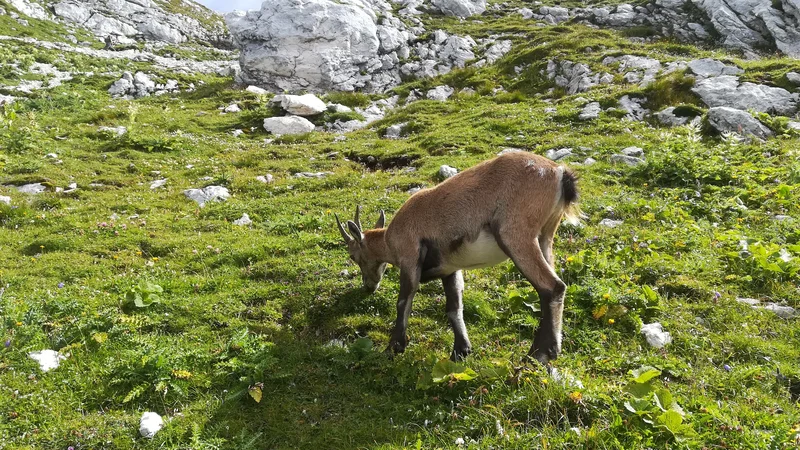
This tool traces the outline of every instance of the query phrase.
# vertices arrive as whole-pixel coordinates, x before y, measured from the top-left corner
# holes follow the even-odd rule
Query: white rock
[[[738,67],[726,65],[720,61],[709,58],[702,58],[704,59],[691,60],[687,65],[690,70],[696,75],[704,77],[709,77],[723,75],[737,75],[743,73],[744,71]]]
[[[754,117],[746,111],[727,107],[716,107],[710,108],[707,114],[708,124],[719,132],[735,132],[745,136],[754,136],[759,139],[764,140],[773,135],[773,132]]]
[[[593,120],[598,118],[601,111],[601,108],[599,102],[591,102],[586,105],[582,110],[578,118],[583,121],[589,120]]]
[[[127,133],[127,128],[123,126],[112,127],[106,126],[100,126],[102,127],[98,127],[98,131],[103,132],[107,132],[112,134],[116,134],[117,136],[121,136]]]
[[[796,85],[800,86],[800,73],[796,72],[788,72],[786,75],[787,80],[792,83]]]
[[[256,86],[250,85],[245,90],[252,93],[259,95],[263,95],[268,93],[268,91],[262,88]]]
[[[226,107],[225,107],[223,111],[227,113],[236,113],[241,111],[241,110],[238,104],[232,104]]]
[[[252,221],[247,213],[243,213],[241,217],[238,219],[233,221],[233,224],[239,226],[244,226],[252,224]]]
[[[159,188],[163,186],[167,183],[167,179],[160,179],[152,182],[150,186],[150,189],[155,189]]]
[[[231,131],[231,135],[235,137],[237,137],[243,134],[244,132],[243,130],[239,129],[235,129]]]
[[[275,103],[279,102],[282,109],[293,115],[308,116],[319,114],[327,110],[327,105],[321,100],[313,94],[297,95],[285,95],[278,95],[270,101]]]
[[[161,416],[154,412],[144,412],[140,420],[139,432],[142,437],[147,438],[153,438],[157,432],[163,428],[164,422]]]
[[[439,101],[445,101],[454,93],[454,89],[450,86],[442,85],[429,90],[426,94],[426,98],[429,99]]]
[[[61,361],[65,360],[66,356],[62,355],[58,352],[50,349],[46,349],[35,352],[29,352],[28,356],[38,362],[41,372],[47,372],[58,367],[59,367]]]
[[[401,136],[403,130],[407,123],[403,123],[395,124],[387,127],[384,137],[391,139],[399,139]]]
[[[710,107],[723,106],[743,110],[753,110],[759,112],[789,116],[793,115],[798,110],[798,95],[789,93],[786,89],[745,82],[740,84],[737,77],[729,75],[724,75],[698,80],[692,89],[693,92],[700,96],[703,102]]]
[[[458,169],[455,168],[448,165],[442,165],[439,170],[438,172],[441,177],[445,179],[455,176],[458,173]]]
[[[648,115],[650,111],[642,106],[645,102],[645,98],[632,98],[626,95],[619,99],[619,105],[627,113],[624,120],[635,121],[642,121]]]
[[[644,334],[648,344],[655,348],[660,349],[671,343],[672,338],[669,332],[663,331],[662,324],[656,322],[649,324],[643,324],[640,330],[641,333]]]
[[[39,183],[31,183],[23,185],[16,187],[17,191],[21,193],[28,194],[38,194],[43,192],[47,189],[43,184]]]
[[[209,186],[201,189],[189,189],[184,191],[184,195],[188,198],[198,203],[202,208],[205,203],[212,201],[222,201],[226,200],[231,196],[227,188],[220,186]]]
[[[0,203],[5,203],[3,204],[10,205],[11,203],[11,197],[7,196],[0,195]]]
[[[614,154],[616,155],[611,155],[610,160],[613,163],[623,163],[630,166],[636,166],[645,163],[645,160],[640,158],[621,154]]]
[[[623,224],[623,220],[619,220],[609,219],[607,218],[600,221],[598,225],[609,228],[615,228]]]
[[[288,135],[308,133],[314,131],[315,127],[313,123],[302,117],[296,116],[286,116],[284,117],[273,117],[265,119],[263,125],[266,131],[276,135]]]
[[[333,172],[299,172],[294,175],[295,177],[300,178],[322,178],[333,174]]]
[[[256,179],[257,180],[263,183],[268,184],[272,183],[274,180],[274,178],[272,174],[268,174],[264,176],[257,176]]]
[[[546,151],[545,156],[550,159],[554,161],[558,161],[562,159],[567,158],[573,155],[572,148],[562,148],[560,149],[551,149]]]
[[[620,152],[624,155],[625,155],[633,157],[642,158],[644,154],[642,148],[634,146],[633,146],[625,148]]]
[[[464,18],[483,13],[486,9],[486,0],[432,0],[432,4],[441,12],[446,15]]]
[[[784,319],[788,319],[792,318],[797,315],[797,311],[792,307],[770,302],[763,305],[763,309],[770,311],[774,313],[779,317]]]
[[[328,105],[328,110],[338,113],[348,113],[354,111],[350,107],[340,104],[334,103]]]

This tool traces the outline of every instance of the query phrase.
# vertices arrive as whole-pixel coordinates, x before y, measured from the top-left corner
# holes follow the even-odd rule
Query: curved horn
[[[355,214],[355,218],[354,221],[357,226],[359,230],[363,230],[363,228],[360,221],[360,205],[357,205]]]
[[[374,228],[384,228],[385,224],[385,213],[383,209],[382,211],[381,209],[379,218],[376,223]]]
[[[345,243],[349,243],[354,239],[350,236],[349,236],[344,227],[341,223],[338,217],[338,215],[334,214],[337,222],[338,228],[345,242]]]

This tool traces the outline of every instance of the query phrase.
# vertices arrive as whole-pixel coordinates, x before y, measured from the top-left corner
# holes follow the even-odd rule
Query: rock
[[[800,86],[800,73],[794,72],[788,72],[786,75],[787,80],[793,84],[799,86]]]
[[[621,154],[614,154],[616,155],[611,155],[610,160],[613,163],[623,163],[629,166],[635,166],[640,165],[645,163],[646,161],[640,158]]]
[[[384,137],[391,139],[399,139],[401,136],[403,130],[407,123],[401,123],[392,125],[387,128]]]
[[[655,114],[656,119],[661,123],[665,125],[674,126],[679,126],[684,125],[691,120],[694,122],[700,116],[689,117],[691,116],[680,116],[675,114],[675,107],[669,107]]]
[[[348,113],[353,111],[352,108],[339,104],[328,104],[328,110],[332,112],[341,113]]]
[[[275,0],[262,3],[260,10],[245,12],[235,11],[224,16],[236,45],[240,50],[241,81],[279,91],[292,92],[302,90],[312,92],[365,90],[378,91],[401,82],[396,71],[384,70],[380,57],[381,41],[378,34],[378,13],[383,15],[392,14],[387,3],[385,11],[379,2],[354,1],[346,3],[329,0]],[[396,45],[387,39],[383,42],[385,47]],[[387,29],[383,29],[383,35],[387,37]]]
[[[170,88],[165,85],[158,85],[146,74],[142,72],[137,72],[134,76],[129,72],[124,72],[122,78],[116,81],[107,91],[115,98],[122,97],[138,98],[148,96],[155,93],[177,91],[177,82],[168,83]]]
[[[461,68],[465,67],[467,61],[474,59],[475,55],[471,50],[476,44],[474,40],[470,37],[449,36],[438,54],[439,60],[450,66]]]
[[[588,166],[590,166],[596,163],[597,161],[593,158],[589,157],[584,160],[583,165]]]
[[[657,349],[661,349],[672,342],[672,338],[669,332],[663,331],[662,324],[657,322],[649,324],[643,324],[640,331],[645,337],[649,345]]]
[[[167,183],[167,179],[160,179],[152,182],[150,186],[150,189],[156,189],[162,187]]]
[[[602,60],[603,64],[608,65],[619,62],[618,73],[624,73],[624,79],[630,83],[637,83],[641,87],[645,87],[654,81],[659,72],[661,72],[662,66],[661,61],[651,58],[632,55],[625,55],[618,57],[607,57]]]
[[[497,155],[497,156],[501,156],[508,153],[523,152],[526,150],[519,148],[508,147],[510,148],[503,148]]]
[[[641,121],[651,112],[642,106],[646,99],[642,98],[632,98],[626,95],[619,99],[619,106],[627,113],[623,120],[634,121]]]
[[[764,140],[773,135],[772,131],[755,118],[749,112],[727,107],[722,106],[709,109],[707,116],[708,122],[713,128],[722,133],[727,132],[735,132],[743,136],[751,135],[759,139]]]
[[[230,132],[233,137],[237,137],[245,133],[244,132],[244,131],[240,129],[235,129]]]
[[[58,367],[59,367],[61,361],[65,360],[67,356],[61,355],[59,352],[49,349],[33,352],[29,352],[28,356],[36,361],[39,365],[42,372],[47,372]]]
[[[268,174],[264,176],[257,176],[256,179],[257,180],[263,183],[268,184],[272,183],[274,181],[274,177],[272,174]]]
[[[692,73],[702,77],[711,77],[723,75],[737,75],[743,73],[744,71],[738,67],[726,65],[720,61],[709,58],[704,58],[702,59],[693,60],[688,63],[688,67]]]
[[[100,126],[102,127],[98,127],[98,131],[113,134],[117,136],[121,136],[127,133],[127,128],[123,126],[112,127],[104,126]]]
[[[599,102],[592,102],[585,105],[578,117],[582,121],[598,119],[601,108]]]
[[[789,93],[786,89],[745,82],[740,84],[737,76],[723,75],[704,79],[699,79],[691,90],[699,96],[705,104],[711,107],[725,106],[742,110],[751,110],[773,114],[790,116],[798,110],[798,95]]]
[[[296,116],[286,116],[284,117],[273,117],[264,119],[263,126],[267,132],[277,135],[288,135],[308,133],[314,131],[315,127],[313,123],[302,117]]]
[[[792,307],[769,302],[764,304],[763,309],[770,311],[774,313],[779,317],[783,319],[789,319],[794,317],[797,315],[797,311]]]
[[[158,431],[162,429],[164,425],[164,421],[160,415],[154,412],[144,412],[140,420],[139,432],[142,437],[152,439]]]
[[[294,175],[295,177],[300,178],[322,178],[333,174],[333,172],[299,172]]]
[[[748,305],[752,307],[755,307],[760,305],[760,301],[756,299],[750,298],[736,298],[737,302],[743,303]]]
[[[572,148],[563,148],[559,149],[554,149],[548,150],[545,154],[546,157],[554,161],[559,161],[559,160],[573,156]]]
[[[7,196],[0,195],[0,203],[5,203],[3,204],[10,205],[11,203],[11,197]]]
[[[281,108],[293,115],[306,116],[310,116],[319,114],[327,110],[327,105],[321,100],[313,94],[306,94],[304,95],[279,95],[274,97],[271,102],[276,103],[280,103]]]
[[[46,191],[46,187],[40,183],[31,183],[23,185],[16,187],[17,191],[21,193],[35,195]]]
[[[458,173],[458,169],[455,168],[448,165],[442,165],[439,170],[438,173],[441,178],[446,179],[454,176]]]
[[[567,60],[563,61],[549,60],[546,69],[547,78],[554,81],[557,86],[565,88],[567,94],[573,94],[586,91],[593,86],[597,85],[599,81],[599,76],[593,73],[587,65],[581,63],[577,63]]]
[[[486,59],[487,63],[491,64],[495,62],[501,58],[511,50],[512,46],[512,41],[508,40],[501,40],[496,42],[489,47],[484,54],[484,58]]]
[[[50,16],[44,8],[37,3],[26,0],[8,0],[8,3],[21,13],[29,17],[41,20],[51,20]]]
[[[216,201],[224,201],[231,197],[227,188],[220,186],[209,186],[201,189],[189,189],[184,191],[184,195],[188,198],[198,203],[202,208],[207,202]]]
[[[426,94],[426,98],[429,99],[439,101],[445,101],[454,93],[454,89],[450,86],[442,85],[429,90]]]
[[[236,113],[241,111],[241,110],[238,104],[231,104],[222,110],[226,113]]]
[[[250,85],[245,90],[252,93],[259,95],[263,95],[268,93],[268,91],[262,88],[256,86]]]
[[[611,228],[615,228],[623,224],[623,221],[619,220],[608,219],[604,219],[599,222],[599,225],[604,227]]]
[[[464,18],[481,14],[486,10],[486,0],[432,0],[433,6],[443,14],[448,16],[452,16]]]
[[[643,154],[643,149],[639,147],[632,146],[626,148],[621,151],[622,154],[628,156],[640,158],[643,158],[644,152]]]
[[[534,13],[531,9],[527,8],[522,8],[517,11],[520,15],[522,15],[523,19],[528,20],[534,17]]]
[[[252,221],[247,213],[243,213],[241,217],[240,218],[233,221],[233,224],[238,226],[242,226],[251,225]]]

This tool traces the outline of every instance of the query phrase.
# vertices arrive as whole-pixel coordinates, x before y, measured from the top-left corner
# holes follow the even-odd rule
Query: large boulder
[[[743,136],[754,136],[759,139],[763,140],[769,137],[773,134],[770,130],[755,118],[749,112],[723,106],[709,109],[707,116],[709,124],[715,129],[720,132],[735,132]]]
[[[730,74],[698,80],[692,89],[702,100],[709,107],[725,106],[737,109],[746,110],[750,109],[771,114],[788,115],[794,114],[798,108],[798,95],[790,93],[786,89],[746,82],[740,83],[737,77]]]
[[[263,125],[266,131],[276,135],[285,135],[302,134],[314,131],[315,127],[313,123],[302,117],[296,116],[285,116],[283,117],[273,117],[265,119]]]
[[[443,14],[446,15],[464,18],[483,13],[486,9],[486,0],[432,0],[433,6]]]
[[[304,90],[319,92],[331,90],[350,91],[365,87],[372,77],[368,74],[383,66],[378,55],[380,43],[375,12],[365,6],[341,3],[328,0],[277,0],[264,2],[260,10],[246,12],[237,11],[224,16],[230,31],[240,51],[241,80],[280,91],[293,91]]]

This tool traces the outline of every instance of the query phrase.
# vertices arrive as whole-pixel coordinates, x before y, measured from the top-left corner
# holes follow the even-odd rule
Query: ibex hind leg
[[[556,359],[560,351],[563,308],[563,302],[566,286],[559,278],[543,253],[539,243],[539,239],[530,236],[530,226],[508,226],[498,230],[498,242],[520,271],[535,288],[539,296],[541,304],[541,322],[535,333],[533,344],[528,354],[546,366],[549,361]]]

